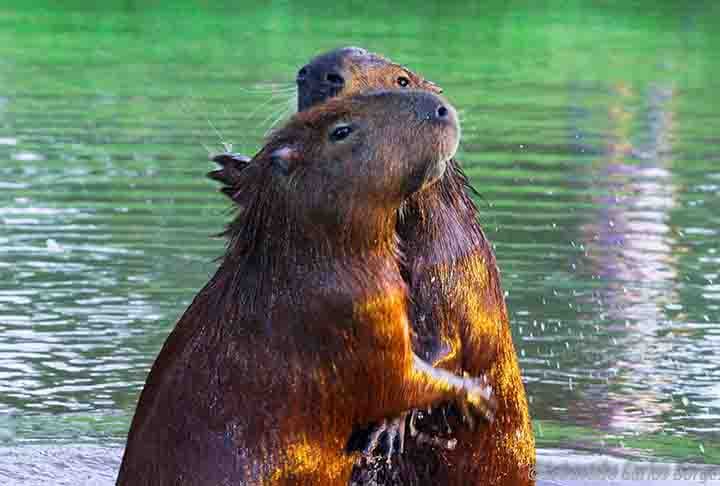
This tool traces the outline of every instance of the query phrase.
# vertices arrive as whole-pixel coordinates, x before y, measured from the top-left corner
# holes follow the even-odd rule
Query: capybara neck
[[[338,218],[325,218],[321,221],[309,221],[309,217],[301,209],[303,194],[288,192],[285,181],[278,181],[269,162],[261,159],[253,161],[253,166],[246,169],[235,187],[242,193],[243,209],[230,224],[224,234],[229,239],[224,261],[236,268],[239,262],[260,264],[267,270],[275,270],[282,273],[311,270],[345,258],[382,257],[394,258],[397,253],[397,242],[395,236],[396,211],[387,210],[381,207],[362,207],[349,205]]]

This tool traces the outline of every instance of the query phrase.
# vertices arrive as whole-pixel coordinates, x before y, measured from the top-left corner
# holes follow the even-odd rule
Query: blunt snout
[[[320,62],[316,61],[302,67],[298,72],[296,77],[296,81],[298,89],[298,111],[303,111],[311,107],[337,95],[342,92],[346,82],[344,74],[337,63],[333,62]]]
[[[415,108],[416,115],[423,120],[439,122],[450,122],[455,116],[454,110],[451,105],[441,98],[438,97],[431,94],[427,94],[423,95],[418,95],[418,99]]]
[[[313,66],[312,64],[308,64],[300,69],[297,74],[296,81],[299,86],[303,86],[307,83],[313,83],[317,86],[325,86],[336,89],[342,89],[345,83],[345,80],[343,75],[339,69],[331,68],[327,68],[323,69],[323,66]]]

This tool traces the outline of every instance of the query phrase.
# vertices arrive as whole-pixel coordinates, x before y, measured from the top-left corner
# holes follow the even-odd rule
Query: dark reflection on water
[[[107,11],[97,25],[92,13],[25,11],[5,9],[13,28],[1,34],[0,61],[0,415],[119,416],[127,421],[152,359],[178,316],[212,272],[224,242],[212,238],[229,218],[228,205],[205,178],[207,153],[234,141],[234,149],[252,153],[264,132],[294,106],[290,82],[296,67],[320,49],[348,43],[362,44],[402,60],[440,84],[461,110],[464,126],[461,160],[482,196],[483,221],[497,248],[534,417],[618,432],[659,431],[713,441],[720,433],[720,293],[718,249],[720,170],[716,85],[718,36],[711,21],[688,8],[648,18],[644,12],[571,9],[563,20],[533,9],[513,20],[497,15],[481,19],[446,13],[438,25],[405,13],[401,20],[393,43],[377,34],[385,26],[361,16],[351,36],[331,18],[317,17],[322,28],[308,31],[299,12],[280,9],[257,21],[267,29],[262,39],[248,35],[236,46],[223,34],[234,25],[230,12],[196,12],[190,21],[160,9],[152,13]],[[52,426],[20,429],[16,438],[54,437]],[[303,33],[301,41],[291,47],[265,38]],[[447,50],[419,33],[426,27],[447,39]],[[100,434],[122,439],[124,429],[112,427]],[[58,34],[57,26],[67,24],[83,28]],[[485,32],[495,43],[476,41]]]

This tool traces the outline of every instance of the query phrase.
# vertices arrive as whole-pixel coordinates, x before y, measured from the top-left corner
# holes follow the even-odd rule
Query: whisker
[[[183,114],[189,117],[192,117],[189,106],[186,100],[181,100],[177,105]],[[203,147],[209,156],[213,155],[216,153],[210,149],[205,143],[199,141],[199,145]],[[209,118],[207,123],[210,123]]]
[[[219,138],[221,144],[226,152],[231,152],[232,150],[232,145],[234,145],[230,142],[226,142],[224,138],[221,133],[211,121],[208,115],[206,115],[206,120],[209,125],[215,132]]]
[[[253,93],[264,93],[285,92],[289,92],[297,90],[294,85],[280,86],[272,86],[261,86],[243,87],[239,87],[238,90],[242,92]]]
[[[253,116],[260,110],[269,104],[274,99],[276,95],[274,93],[266,100],[260,104],[254,109],[253,109],[249,115],[247,115],[246,119],[252,119]]]
[[[267,97],[256,105],[251,112],[243,117],[249,121],[267,108],[267,113],[259,124],[256,124],[258,135],[266,136],[282,119],[292,112],[297,98],[297,92],[295,83],[274,83],[270,84],[258,84],[247,87],[237,87],[239,92],[254,96]],[[207,124],[218,138],[223,151],[231,152],[236,144],[226,139],[216,123],[211,120],[208,111],[210,105],[205,99],[195,97],[191,91],[178,105],[183,115],[192,118],[197,116],[197,109],[191,108],[199,103],[205,107],[200,112],[205,112],[204,117]],[[237,115],[231,114],[226,104],[220,104],[221,110],[228,119],[238,119]],[[213,150],[205,142],[198,142],[209,155],[214,155],[220,150]],[[254,136],[255,129],[248,132],[244,132],[243,136]],[[266,131],[262,129],[270,122]]]
[[[268,113],[257,125],[258,131],[264,138],[270,130],[264,130],[263,127],[267,126],[268,122],[277,118],[281,119],[284,117],[284,113],[288,112],[292,112],[292,108],[288,109],[291,105],[290,102],[295,96],[275,96],[262,105],[269,106]],[[254,110],[248,117],[249,118],[253,116],[258,110]]]
[[[265,136],[267,136],[282,119],[285,118],[294,111],[295,102],[281,110],[277,117],[273,121],[265,132]],[[289,102],[293,100],[288,100]]]
[[[286,103],[277,108],[271,111],[269,115],[264,118],[260,124],[260,127],[264,126],[271,120],[275,120],[263,134],[267,135],[274,125],[287,114],[290,110]]]
[[[273,130],[278,123],[288,115],[289,110],[282,110],[278,115],[271,123],[266,130],[264,134],[266,138]]]
[[[211,150],[210,149],[207,145],[202,142],[200,142],[200,145],[207,151],[208,155],[209,156],[213,155],[216,153]]]

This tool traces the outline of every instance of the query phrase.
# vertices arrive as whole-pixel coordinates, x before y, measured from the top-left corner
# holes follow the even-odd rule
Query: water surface
[[[503,1],[474,8],[447,6],[447,2],[357,7],[353,15],[322,3],[209,7],[205,2],[106,2],[102,4],[77,0],[58,6],[9,0],[0,5],[0,441],[11,447],[32,443],[121,444],[150,364],[180,314],[214,270],[224,242],[214,237],[230,218],[229,205],[204,176],[211,167],[207,152],[221,152],[224,143],[249,154],[258,148],[263,134],[293,108],[293,73],[315,53],[341,45],[358,44],[397,59],[441,85],[462,116],[463,140],[459,157],[478,192],[484,227],[496,246],[539,444],[549,447],[720,464],[720,120],[717,115],[720,72],[720,10],[715,2],[634,2],[632,7],[605,2],[586,8],[578,2],[556,2],[548,8]]]

